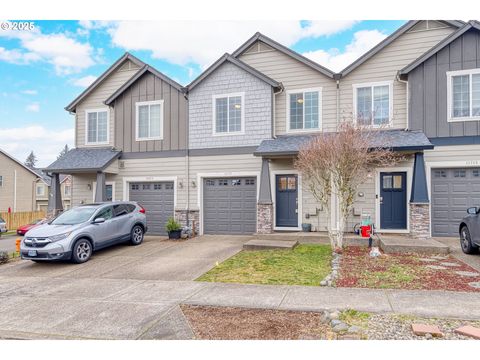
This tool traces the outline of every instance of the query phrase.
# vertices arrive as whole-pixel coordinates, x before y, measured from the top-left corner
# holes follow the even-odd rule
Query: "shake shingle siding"
[[[272,94],[271,86],[240,68],[230,63],[225,63],[193,89],[189,95],[189,114],[190,120],[189,133],[190,149],[248,146],[258,145],[264,138],[271,138],[271,130],[272,114],[271,110]],[[244,134],[239,134],[220,136],[213,136],[213,96],[245,92],[244,120]]]

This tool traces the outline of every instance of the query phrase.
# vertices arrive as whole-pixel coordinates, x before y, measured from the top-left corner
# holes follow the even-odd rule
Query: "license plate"
[[[35,250],[28,250],[28,256],[37,256],[37,251]]]

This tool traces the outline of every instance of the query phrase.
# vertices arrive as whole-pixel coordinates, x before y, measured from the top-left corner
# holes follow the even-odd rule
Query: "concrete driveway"
[[[480,272],[480,253],[469,255],[463,253],[460,246],[459,238],[455,237],[439,237],[434,239],[448,246],[450,250],[451,255]]]
[[[137,247],[123,245],[97,252],[88,263],[77,265],[66,263],[35,263],[28,261],[18,261],[0,266],[0,338],[104,338],[108,339],[191,338],[190,331],[177,304],[194,294],[203,285],[192,281],[214,266],[240,251],[244,242],[248,241],[251,237],[239,236],[205,236],[185,241],[171,241],[157,237],[147,237],[142,245]]]

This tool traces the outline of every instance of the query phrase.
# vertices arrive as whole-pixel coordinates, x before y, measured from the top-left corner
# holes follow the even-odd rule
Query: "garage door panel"
[[[432,234],[435,236],[457,236],[459,223],[466,214],[466,208],[480,205],[480,177],[473,175],[479,173],[478,169],[434,169],[431,174],[432,204]]]
[[[256,201],[257,197],[256,178],[210,178],[203,181],[203,214],[204,232],[207,234],[250,234],[256,232]]]

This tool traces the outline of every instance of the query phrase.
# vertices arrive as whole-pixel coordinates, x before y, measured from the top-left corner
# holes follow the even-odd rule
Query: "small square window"
[[[237,186],[241,185],[241,180],[239,179],[233,179],[232,182],[232,186]]]
[[[393,185],[393,180],[391,175],[384,175],[383,178],[383,189],[391,189]]]
[[[444,170],[435,170],[434,175],[435,178],[446,178],[447,176],[446,171]]]
[[[150,184],[143,184],[142,188],[144,189],[142,190],[150,190]]]
[[[455,170],[454,173],[454,177],[457,178],[465,178],[466,176],[466,171],[464,170]]]
[[[207,181],[206,179],[206,186],[214,186],[215,184],[215,180],[208,179]]]
[[[162,184],[158,183],[157,183],[155,184],[154,185],[154,190],[161,190],[162,188]]]
[[[296,190],[296,177],[288,177],[288,181],[287,186],[288,190]]]
[[[246,179],[245,184],[246,185],[255,185],[255,180],[253,179]]]
[[[172,190],[174,187],[173,183],[166,183],[165,185],[165,189],[168,190]]]
[[[131,186],[131,190],[139,190],[139,185],[137,184],[132,184]]]
[[[228,184],[228,180],[226,179],[221,179],[218,181],[218,185],[223,186],[227,186]]]
[[[401,175],[397,175],[393,176],[393,188],[396,189],[402,189],[403,187],[403,180]]]
[[[278,178],[278,184],[277,186],[279,191],[283,191],[287,190],[287,177],[286,177],[283,176]]]
[[[479,177],[480,175],[480,169],[475,169],[471,171],[473,172],[472,173],[473,177]]]

